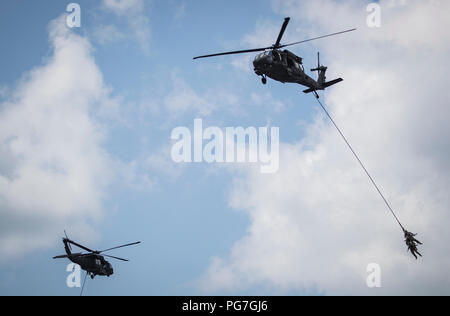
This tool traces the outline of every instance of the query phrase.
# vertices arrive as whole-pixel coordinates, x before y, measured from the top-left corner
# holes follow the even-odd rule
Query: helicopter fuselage
[[[281,50],[268,50],[256,56],[253,63],[255,73],[260,76],[266,76],[274,80],[284,83],[296,83],[315,90],[323,90],[323,87],[315,80],[308,76],[305,72],[302,61],[302,58],[297,56],[288,50],[279,51]]]
[[[85,271],[92,276],[106,276],[108,277],[114,274],[114,271],[111,264],[105,260],[103,256],[99,255],[91,255],[87,256],[69,256],[68,258],[74,263],[80,265],[81,269]]]
[[[92,278],[96,276],[108,276],[113,275],[114,271],[112,266],[109,262],[105,260],[103,256],[94,253],[85,255],[79,254],[73,254],[69,246],[69,239],[64,239],[63,241],[68,259],[72,262],[79,265],[81,268],[83,270],[90,274]]]

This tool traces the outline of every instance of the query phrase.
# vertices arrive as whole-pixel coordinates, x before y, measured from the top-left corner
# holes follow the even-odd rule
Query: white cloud
[[[93,32],[93,36],[96,41],[102,45],[118,42],[125,39],[126,37],[116,26],[112,25],[99,25],[94,28]]]
[[[210,115],[213,110],[213,103],[209,102],[204,97],[200,95],[183,80],[179,77],[175,77],[173,80],[173,88],[171,92],[165,97],[164,102],[165,108],[174,116],[182,116],[185,112],[193,110],[202,116]]]
[[[296,144],[281,144],[280,171],[274,175],[262,175],[250,169],[245,177],[236,179],[230,202],[231,207],[247,212],[252,222],[246,235],[234,245],[227,258],[214,258],[201,283],[205,291],[224,290],[237,291],[264,285],[278,293],[315,289],[330,294],[449,294],[450,278],[447,272],[450,261],[449,231],[447,225],[450,220],[449,208],[450,130],[448,123],[448,103],[450,92],[442,88],[450,83],[444,66],[450,49],[448,21],[445,17],[450,7],[449,1],[406,1],[400,7],[392,1],[381,1],[383,17],[381,29],[369,29],[364,25],[366,18],[365,4],[360,1],[291,1],[274,1],[274,8],[284,15],[291,15],[294,28],[297,20],[310,25],[312,34],[344,29],[348,26],[359,26],[358,33],[315,43],[321,47],[331,78],[342,75],[346,81],[327,92],[325,100],[331,112],[365,162],[407,228],[420,234],[424,258],[416,262],[406,251],[401,230],[330,123],[321,114],[309,125],[307,136]],[[382,289],[372,290],[366,287],[367,265],[373,262],[380,263],[382,270]],[[418,33],[429,38],[416,39],[413,30],[423,27]]]
[[[254,104],[260,107],[264,106],[274,110],[273,111],[277,113],[282,112],[285,108],[286,107],[284,103],[278,100],[274,99],[274,98],[270,92],[265,92],[264,94],[260,94],[252,93],[251,95],[251,99]]]
[[[233,113],[240,113],[241,111],[239,104],[239,97],[235,94],[223,89],[219,88],[210,89],[202,92],[198,92],[194,89],[178,75],[174,73],[172,83],[172,89],[164,98],[162,102],[165,109],[169,114],[171,118],[175,119],[181,117],[188,112],[192,112],[199,116],[204,117],[209,116],[219,110],[224,110]]]
[[[148,17],[144,14],[145,4],[144,0],[103,0],[102,4],[105,9],[111,11],[118,16],[126,18],[129,26],[133,33],[135,38],[139,43],[144,53],[148,54],[150,51],[150,44],[151,36],[150,23]]]
[[[103,5],[118,15],[126,15],[132,13],[132,14],[137,13],[143,10],[144,6],[144,1],[142,0],[103,0]]]
[[[110,158],[102,147],[105,136],[105,132],[92,116],[98,109],[109,102],[109,90],[104,84],[102,76],[91,54],[91,46],[86,39],[73,33],[65,26],[64,17],[52,21],[49,28],[53,54],[44,65],[38,67],[29,72],[18,86],[11,89],[11,95],[0,106],[0,212],[1,216],[0,249],[3,258],[51,245],[64,229],[69,229],[74,234],[82,234],[85,239],[93,235],[87,222],[99,218],[102,214],[102,204],[106,187],[110,182],[113,175]]]
[[[157,184],[157,179],[151,176],[146,167],[145,161],[142,161],[142,159],[137,159],[127,163],[120,162],[116,162],[117,169],[119,173],[118,176],[121,180],[122,184],[123,185],[133,190],[138,191],[147,191],[151,190],[155,188]]]
[[[171,148],[170,144],[165,146],[162,146],[159,150],[147,156],[143,164],[147,171],[154,173],[159,173],[163,175],[164,179],[174,180],[178,178],[183,172],[185,165],[183,164],[176,163],[172,160],[171,153]]]

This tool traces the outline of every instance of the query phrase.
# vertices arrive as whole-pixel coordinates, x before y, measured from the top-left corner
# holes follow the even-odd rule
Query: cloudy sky
[[[0,295],[79,295],[79,290],[66,287],[66,260],[54,261],[50,257],[64,253],[61,241],[65,229],[72,238],[98,250],[141,239],[142,245],[118,251],[113,254],[131,259],[130,263],[112,262],[116,275],[87,282],[86,295],[194,295],[198,294],[307,295],[450,294],[449,256],[450,136],[448,101],[450,97],[447,60],[450,50],[450,2],[445,0],[382,0],[380,28],[369,28],[367,22],[369,1],[299,0],[211,1],[114,0],[78,1],[81,8],[81,28],[66,27],[66,2],[44,1],[1,1],[0,12],[0,120]],[[407,253],[401,230],[355,160],[312,96],[302,94],[302,87],[270,81],[264,87],[252,71],[252,54],[196,61],[191,58],[206,53],[273,45],[285,16],[292,18],[283,42],[289,42],[357,27],[357,32],[292,48],[293,52],[303,57],[306,70],[315,66],[317,50],[321,52],[322,62],[329,67],[327,78],[343,77],[345,81],[321,95],[323,101],[359,154],[406,227],[421,235],[423,259],[416,261]],[[174,164],[171,159],[171,131],[178,126],[193,128],[195,118],[202,118],[204,126],[280,127],[280,170],[274,174],[261,174],[258,165]],[[368,264],[380,264],[382,288],[367,288]]]

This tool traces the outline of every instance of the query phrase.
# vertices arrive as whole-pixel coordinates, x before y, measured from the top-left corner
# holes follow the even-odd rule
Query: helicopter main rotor
[[[140,241],[119,246],[100,251],[90,249],[76,242],[69,239],[66,234],[66,236],[67,237],[63,239],[69,244],[70,249],[71,249],[70,245],[72,244],[73,245],[88,252],[88,253],[84,254],[80,253],[75,253],[70,256],[72,257],[86,257],[100,255],[111,258],[119,260],[128,262],[129,260],[118,257],[113,256],[104,254],[103,253],[117,249],[130,246],[136,245],[141,243]],[[63,256],[58,256],[52,258],[55,259],[68,258],[69,256],[67,255],[61,255]]]
[[[274,45],[267,47],[251,49],[234,51],[219,53],[201,56],[196,57],[192,58],[195,60],[198,59],[207,58],[226,55],[240,54],[245,53],[260,52],[268,50],[275,50],[304,43],[324,38],[346,33],[351,32],[356,30],[356,28],[343,31],[335,33],[325,35],[288,44],[281,45],[281,40],[283,37],[287,27],[290,21],[290,17],[286,17],[281,29],[277,39]]]

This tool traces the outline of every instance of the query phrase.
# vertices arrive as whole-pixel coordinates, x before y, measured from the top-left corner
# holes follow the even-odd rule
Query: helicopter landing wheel
[[[90,276],[92,280],[94,279],[95,275],[93,274],[90,275]]]
[[[267,78],[266,77],[262,77],[262,79],[261,79],[263,84],[266,85],[267,83]]]

